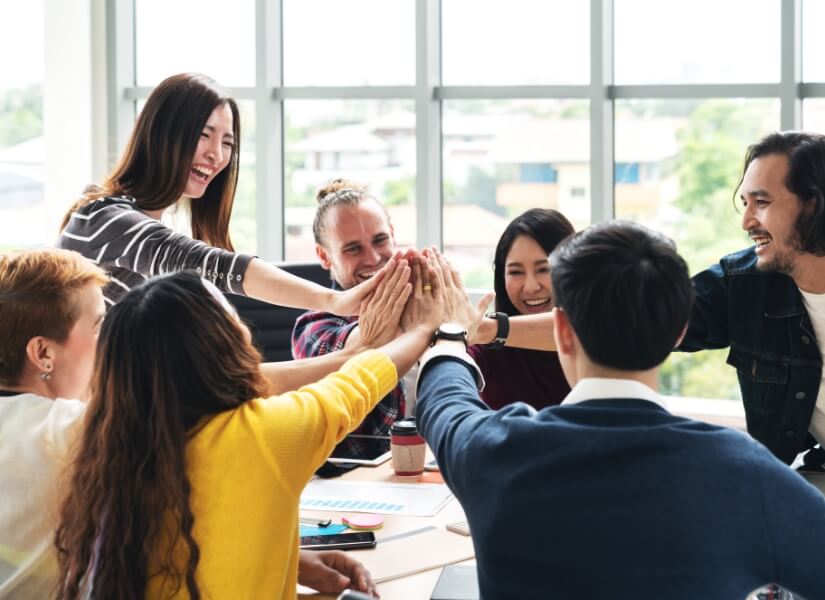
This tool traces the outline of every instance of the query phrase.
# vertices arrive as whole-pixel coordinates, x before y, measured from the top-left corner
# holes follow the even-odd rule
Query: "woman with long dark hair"
[[[120,160],[102,186],[94,186],[66,213],[57,246],[77,251],[109,271],[112,279],[105,291],[107,305],[113,305],[126,291],[153,275],[192,269],[224,291],[242,294],[281,305],[329,311],[341,315],[357,314],[360,304],[374,288],[377,281],[368,281],[348,291],[333,291],[287,273],[251,255],[235,253],[228,230],[239,170],[240,116],[236,102],[211,79],[203,75],[185,73],[168,77],[152,91],[137,119],[130,139]],[[159,221],[165,211],[183,198],[191,199],[191,237],[176,233]]]
[[[554,209],[530,209],[511,221],[499,239],[494,256],[494,282],[496,317],[502,329],[506,329],[509,317],[518,315],[548,313],[553,307],[548,256],[561,241],[574,232],[573,226],[564,215]],[[472,346],[468,349],[484,374],[486,385],[480,395],[491,408],[498,409],[517,400],[526,402],[538,409],[560,403],[570,390],[555,352],[549,352],[512,347],[494,343]]]
[[[365,352],[348,361],[339,371],[297,391],[272,397],[259,369],[260,355],[251,345],[247,329],[227,309],[221,295],[192,273],[180,273],[153,279],[131,290],[109,311],[100,334],[85,431],[56,538],[60,565],[58,598],[160,598],[295,597],[296,579],[300,580],[298,541],[298,501],[302,489],[339,441],[360,422],[426,348],[441,318],[443,303],[434,280],[433,294],[416,293],[417,301],[407,304],[406,332],[379,350]],[[381,286],[374,299],[387,312],[405,303],[412,287],[407,283],[400,287]]]

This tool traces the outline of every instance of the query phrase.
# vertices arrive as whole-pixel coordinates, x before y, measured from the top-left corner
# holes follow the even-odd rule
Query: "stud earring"
[[[42,380],[46,381],[50,380],[52,376],[50,371],[46,370],[44,370],[39,375]],[[50,365],[43,365],[42,368],[45,369],[51,369]]]

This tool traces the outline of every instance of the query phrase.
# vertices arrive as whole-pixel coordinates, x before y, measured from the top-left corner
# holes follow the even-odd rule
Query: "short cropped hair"
[[[556,305],[564,311],[584,350],[592,361],[604,367],[629,371],[648,370],[662,363],[675,346],[689,318],[694,292],[686,264],[671,240],[638,224],[625,221],[614,221],[591,226],[562,242],[550,256],[553,293]]]
[[[103,287],[108,281],[108,277],[102,269],[75,252],[61,249],[40,249],[16,252],[0,256],[0,336],[4,340],[0,347],[0,383],[7,385],[17,385],[22,375],[26,358],[26,346],[33,337],[42,336],[60,343],[65,341],[80,315],[81,308],[77,300],[78,291],[89,283],[95,283]]]
[[[819,256],[825,256],[825,136],[813,133],[789,131],[769,134],[748,148],[742,173],[737,190],[741,187],[745,173],[753,160],[766,155],[777,154],[787,156],[789,168],[785,183],[788,190],[798,197],[806,209],[801,211],[795,225],[797,236],[795,244],[797,250]]]

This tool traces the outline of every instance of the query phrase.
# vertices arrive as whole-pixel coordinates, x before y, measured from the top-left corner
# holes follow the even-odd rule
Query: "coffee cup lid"
[[[416,423],[414,419],[405,419],[394,422],[391,428],[391,433],[404,435],[405,434],[417,433],[417,428]]]

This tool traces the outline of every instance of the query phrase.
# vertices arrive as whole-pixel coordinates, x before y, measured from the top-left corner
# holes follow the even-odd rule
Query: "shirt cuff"
[[[441,357],[453,359],[464,363],[473,373],[479,393],[484,389],[485,381],[482,373],[476,362],[468,353],[465,344],[461,342],[442,341],[435,344],[425,351],[419,362],[418,377],[416,381],[416,393],[420,388],[422,374],[426,371],[426,365],[433,360]]]

